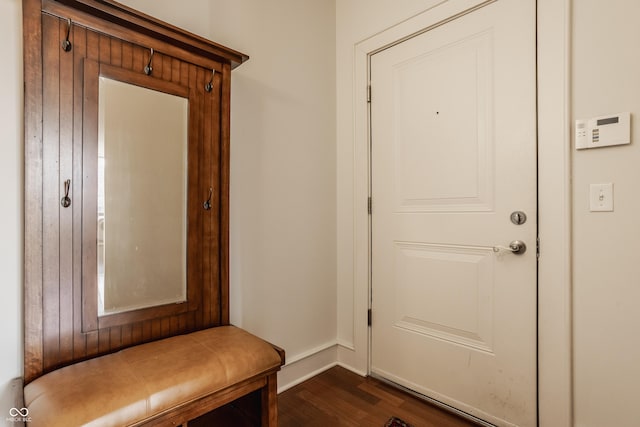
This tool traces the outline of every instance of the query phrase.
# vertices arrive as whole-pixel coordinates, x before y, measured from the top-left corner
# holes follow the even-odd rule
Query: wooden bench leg
[[[262,389],[261,396],[262,400],[261,404],[262,408],[262,427],[277,427],[278,422],[277,405],[277,374],[273,373],[267,377],[267,384]]]

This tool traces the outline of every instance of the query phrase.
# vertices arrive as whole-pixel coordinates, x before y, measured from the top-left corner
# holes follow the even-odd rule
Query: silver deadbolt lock
[[[521,225],[525,223],[526,223],[527,217],[525,213],[521,211],[516,211],[511,214],[510,218],[512,223],[516,225]]]

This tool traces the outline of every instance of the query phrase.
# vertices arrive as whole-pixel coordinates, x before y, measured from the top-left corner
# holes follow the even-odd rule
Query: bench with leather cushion
[[[24,391],[25,404],[29,411],[31,427],[79,426],[180,425],[215,408],[267,385],[268,376],[274,375],[285,361],[281,350],[241,329],[233,326],[221,326],[135,346],[107,355],[77,363],[46,374],[25,386]]]

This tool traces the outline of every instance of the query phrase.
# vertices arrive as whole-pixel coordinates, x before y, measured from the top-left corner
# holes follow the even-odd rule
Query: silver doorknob
[[[526,251],[526,245],[524,242],[517,240],[513,241],[509,244],[509,247],[513,254],[520,255],[525,253]]]

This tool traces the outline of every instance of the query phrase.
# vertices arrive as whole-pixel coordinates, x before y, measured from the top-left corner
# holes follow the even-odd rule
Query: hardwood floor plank
[[[376,405],[380,400],[380,399],[359,389],[356,384],[350,385],[346,387],[342,384],[333,382],[330,378],[320,376],[317,380],[318,382],[322,383],[325,388],[328,397],[332,397],[347,402],[354,407],[355,410],[359,410],[364,407],[368,407],[372,405]]]
[[[328,386],[337,389],[342,389],[347,393],[351,394],[361,400],[364,405],[376,405],[381,399],[381,397],[375,393],[370,392],[365,385],[370,384],[367,382],[362,382],[363,378],[357,375],[345,375],[344,369],[330,369],[321,376],[318,377],[318,380],[326,382]]]
[[[304,389],[298,392],[298,396],[308,404],[312,405],[326,414],[330,414],[332,418],[337,417],[341,426],[352,426],[356,427],[360,425],[362,421],[368,414],[349,403],[332,395],[333,390],[327,388],[323,390],[316,387],[309,387],[309,389]]]
[[[395,416],[415,427],[469,427],[475,424],[443,410],[400,390],[374,379],[362,377],[341,367],[334,367],[278,395],[278,427],[383,427],[390,418]],[[189,427],[219,426],[256,427],[260,425],[258,418],[246,415],[260,408],[251,401],[250,396],[243,402],[238,400],[205,415],[194,421],[189,423]]]
[[[338,425],[338,417],[329,415],[312,405],[309,405],[307,401],[295,394],[289,394],[283,399],[279,398],[279,426],[294,426],[300,423],[300,420],[310,420],[307,425],[311,427],[327,425]]]
[[[476,424],[443,410],[402,391],[374,379],[362,377],[341,367],[335,367],[282,393],[278,397],[280,427],[319,426],[361,426],[382,427],[393,415],[416,427],[468,427]]]
[[[378,400],[382,400],[394,406],[400,406],[404,401],[404,397],[399,397],[387,391],[379,386],[380,384],[379,382],[365,381],[358,385],[358,388],[368,393],[369,394],[378,398]]]

